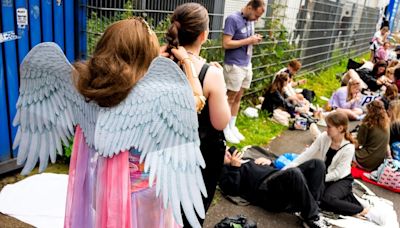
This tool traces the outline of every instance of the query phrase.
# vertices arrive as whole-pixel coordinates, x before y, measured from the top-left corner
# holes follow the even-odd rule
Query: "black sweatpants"
[[[272,175],[268,177],[260,184],[258,193],[260,198],[259,205],[269,211],[282,212],[282,211],[291,212],[296,212],[300,211],[304,219],[312,219],[318,216],[319,208],[317,202],[319,199],[323,190],[325,175],[325,166],[324,161],[313,159],[304,163],[297,167],[273,173]]]
[[[362,206],[354,196],[352,192],[352,187],[353,179],[351,175],[334,182],[329,182],[325,183],[325,190],[323,195],[321,199],[321,208],[325,210],[344,215],[354,215],[359,213],[364,210]]]

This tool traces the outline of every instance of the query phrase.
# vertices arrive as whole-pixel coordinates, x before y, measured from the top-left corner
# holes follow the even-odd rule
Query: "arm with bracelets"
[[[198,78],[198,73],[197,75],[196,70],[192,61],[189,57],[185,49],[181,46],[177,47],[179,48],[172,48],[171,51],[175,58],[177,58],[182,66],[184,71],[191,86],[193,92],[196,105],[196,111],[199,112],[204,108],[206,100],[206,98],[203,94],[203,92],[201,84]]]

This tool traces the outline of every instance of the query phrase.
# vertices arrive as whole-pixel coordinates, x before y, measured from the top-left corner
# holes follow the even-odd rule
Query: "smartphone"
[[[233,154],[236,150],[237,148],[235,146],[231,146],[228,150],[230,154]]]

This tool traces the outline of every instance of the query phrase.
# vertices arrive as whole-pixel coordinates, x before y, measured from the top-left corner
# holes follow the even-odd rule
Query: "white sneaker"
[[[228,124],[228,126],[223,130],[225,137],[226,141],[227,141],[233,144],[237,144],[240,143],[240,140],[235,137]]]
[[[239,131],[237,127],[236,126],[232,128],[231,127],[231,131],[236,138],[240,141],[244,140],[245,138]]]

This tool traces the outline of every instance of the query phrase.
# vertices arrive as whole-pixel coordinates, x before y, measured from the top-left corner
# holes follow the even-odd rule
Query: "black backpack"
[[[303,89],[302,92],[302,94],[304,97],[306,99],[311,103],[315,101],[316,97],[316,95],[314,91],[306,89]]]
[[[215,228],[231,228],[235,227],[250,228],[257,228],[257,225],[255,221],[249,220],[243,215],[236,215],[238,216],[230,217],[226,217],[217,224],[216,223]]]

